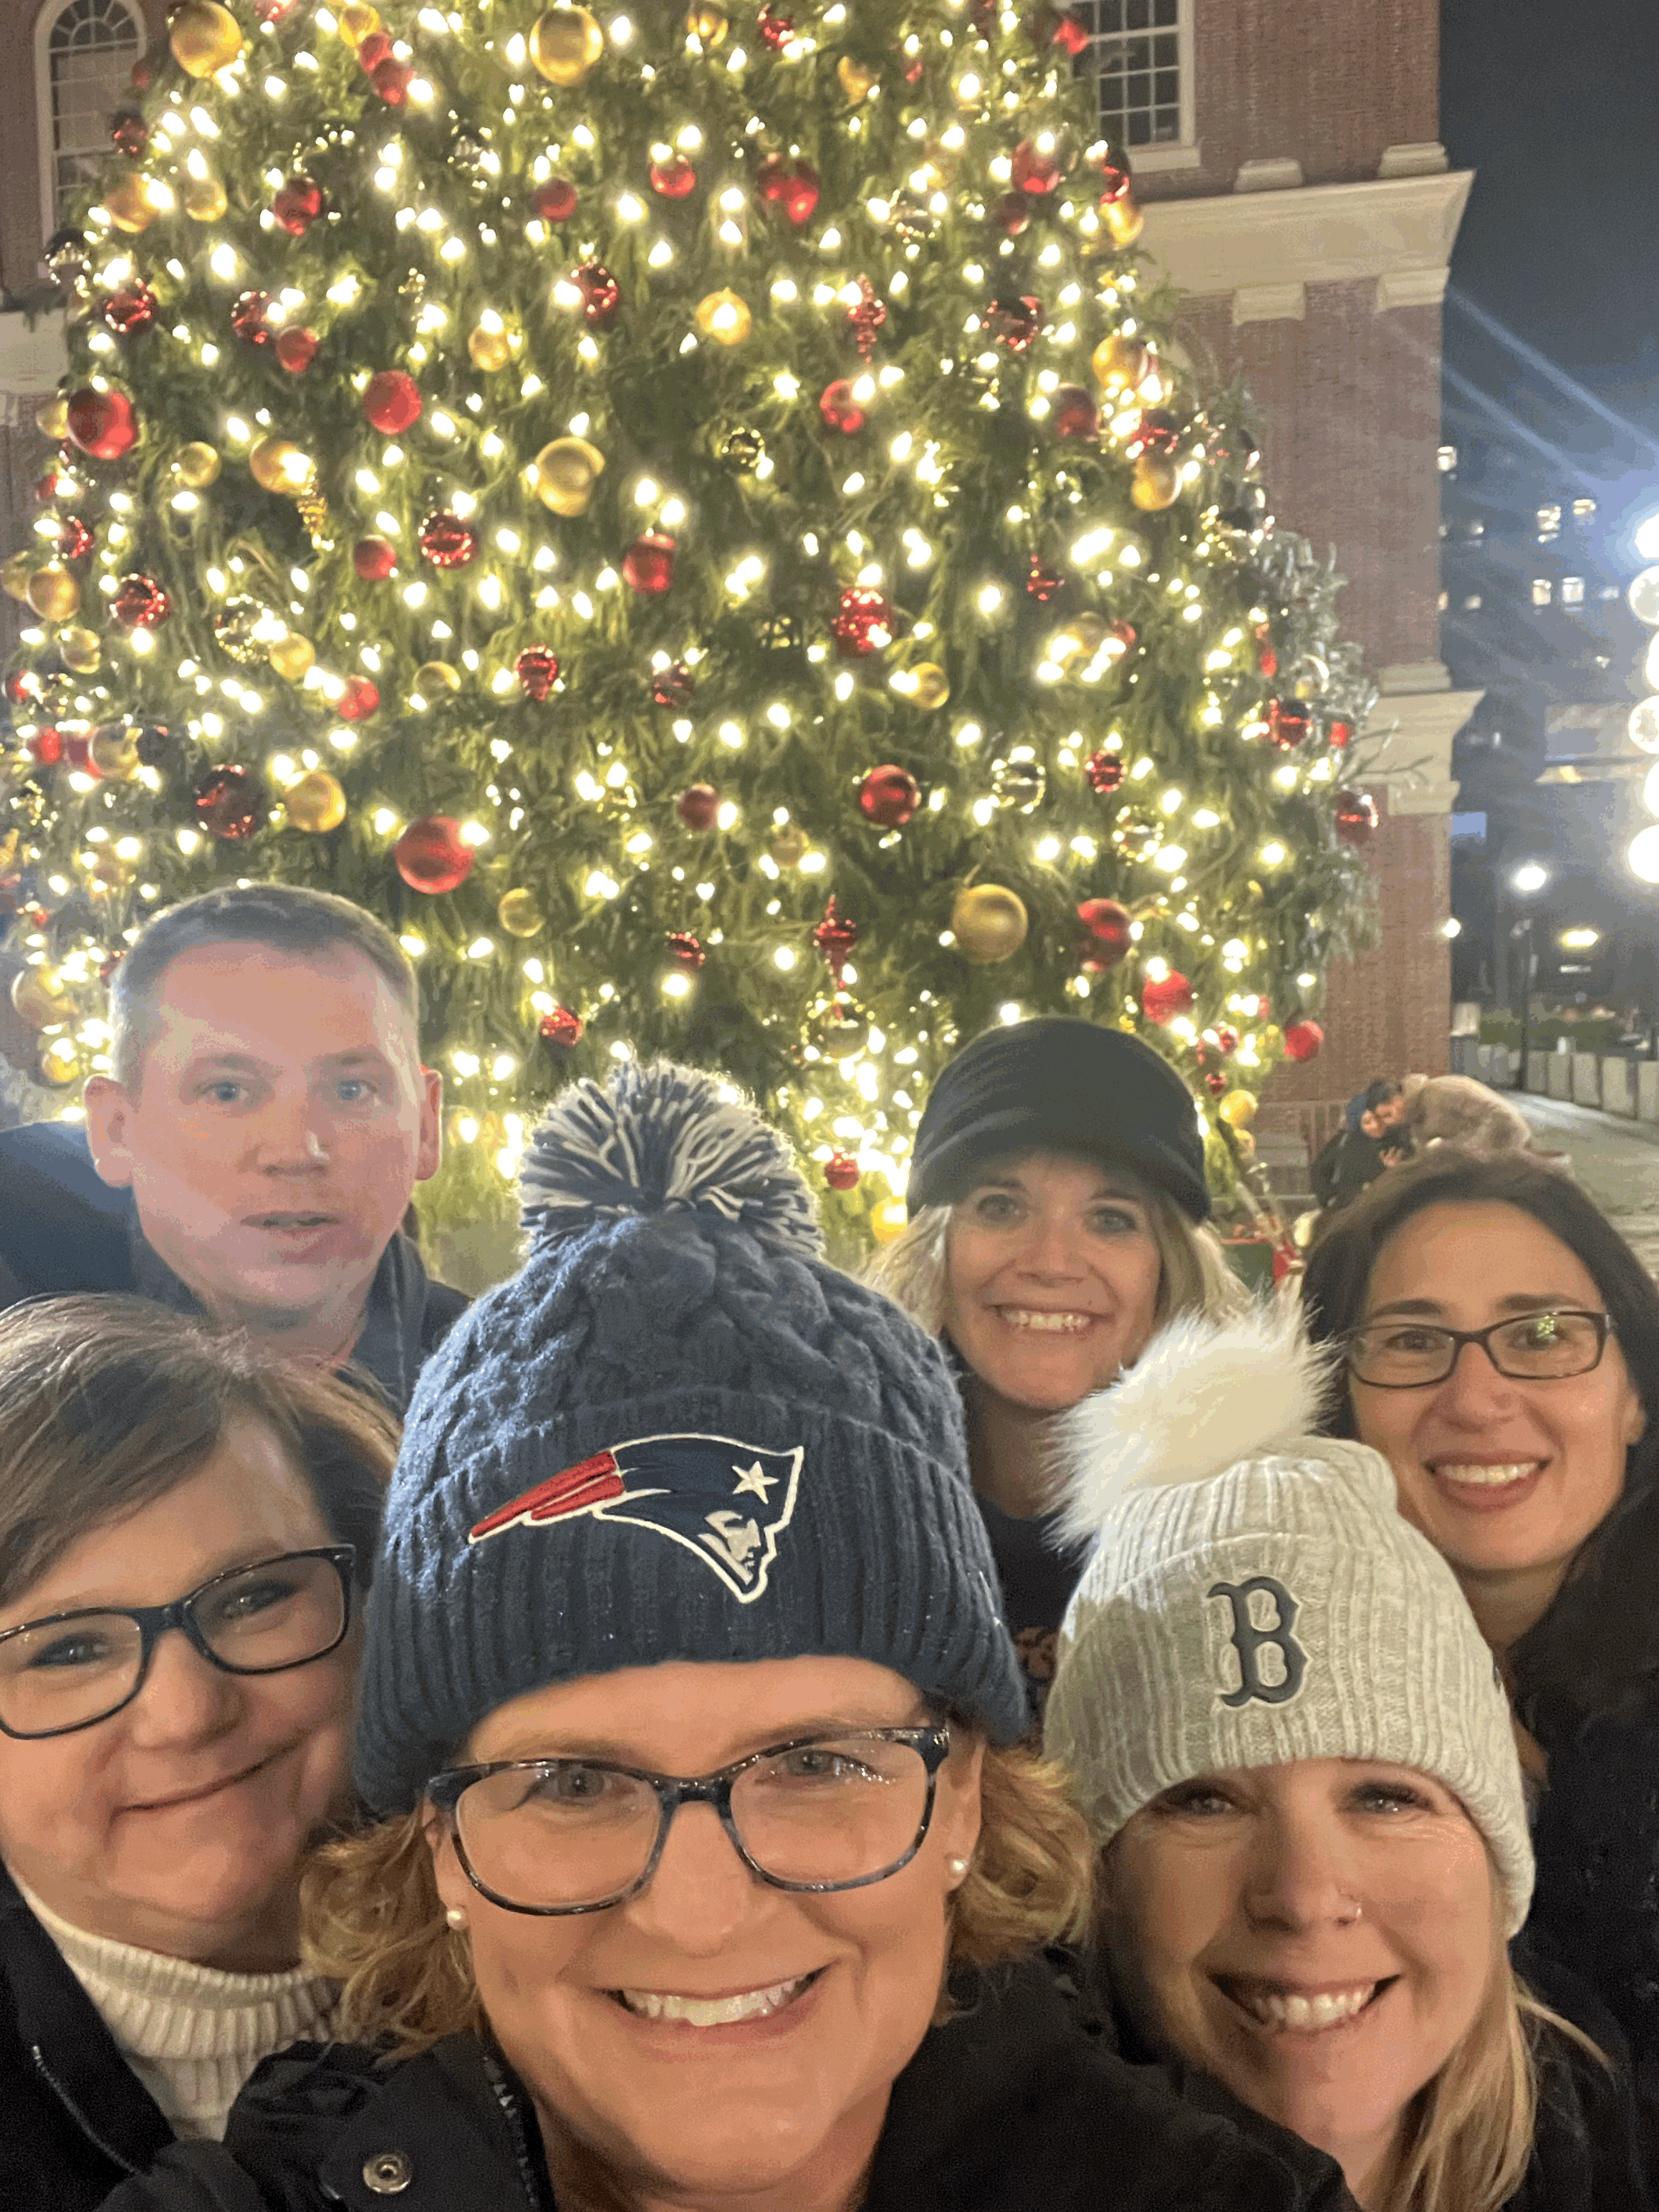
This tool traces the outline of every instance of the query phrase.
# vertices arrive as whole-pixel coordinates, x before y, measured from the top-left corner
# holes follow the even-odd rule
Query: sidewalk
[[[1619,1117],[1592,1109],[1517,1092],[1505,1094],[1525,1115],[1545,1146],[1567,1152],[1580,1182],[1632,1244],[1650,1272],[1659,1273],[1659,1127]]]

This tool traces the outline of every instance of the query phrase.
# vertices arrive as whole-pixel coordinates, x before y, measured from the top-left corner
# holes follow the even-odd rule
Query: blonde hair
[[[322,1847],[307,1872],[302,1890],[304,1956],[310,1969],[341,1985],[338,2032],[346,2039],[391,2044],[398,2055],[410,2055],[450,2034],[481,2032],[485,2021],[465,1932],[448,1926],[437,1888],[423,1807]],[[985,1966],[1084,1935],[1091,1919],[1094,1848],[1063,1770],[1027,1748],[986,1748],[981,1778],[981,1830],[968,1875],[950,1901],[950,1956],[952,1966]]]
[[[1196,1313],[1221,1321],[1242,1312],[1249,1304],[1249,1293],[1229,1264],[1219,1238],[1209,1225],[1194,1222],[1171,1199],[1156,1188],[1143,1185],[1151,1231],[1160,1256],[1160,1279],[1154,1316],[1155,1328],[1180,1313]],[[949,1231],[955,1207],[939,1205],[921,1209],[890,1247],[878,1255],[866,1273],[869,1285],[890,1297],[933,1335],[943,1334],[946,1304]]]

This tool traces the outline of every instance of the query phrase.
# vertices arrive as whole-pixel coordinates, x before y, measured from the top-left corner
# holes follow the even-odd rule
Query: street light
[[[1637,527],[1633,534],[1634,549],[1644,560],[1659,562],[1659,513],[1644,520]]]
[[[1512,887],[1516,892],[1525,896],[1534,895],[1544,889],[1549,880],[1549,871],[1541,864],[1534,860],[1521,864],[1512,872],[1510,880]]]
[[[1577,951],[1590,950],[1600,941],[1600,933],[1593,928],[1586,927],[1576,927],[1562,931],[1559,941],[1564,949]]]
[[[1659,884],[1659,823],[1650,825],[1637,834],[1627,848],[1626,861],[1632,873],[1644,882],[1651,884]]]
[[[1514,933],[1522,939],[1522,1004],[1520,1030],[1520,1063],[1516,1087],[1525,1092],[1528,1088],[1528,1062],[1530,1042],[1530,1014],[1534,968],[1532,909],[1526,908],[1522,921],[1516,926]],[[1544,890],[1550,879],[1550,872],[1542,863],[1534,860],[1520,863],[1510,873],[1510,882],[1514,892],[1527,900]]]

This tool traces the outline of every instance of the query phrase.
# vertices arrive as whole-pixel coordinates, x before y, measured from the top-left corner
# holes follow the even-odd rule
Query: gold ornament
[[[0,586],[8,595],[19,601],[27,601],[28,594],[28,581],[32,571],[31,556],[27,551],[20,550],[8,558],[0,570]]]
[[[243,52],[244,40],[235,17],[216,0],[185,0],[173,15],[167,40],[174,59],[188,76],[204,79],[234,64]]]
[[[39,432],[48,439],[60,441],[68,435],[68,402],[65,395],[55,394],[41,401],[35,411],[34,421]]]
[[[1108,391],[1132,391],[1140,386],[1152,368],[1156,357],[1150,344],[1140,337],[1115,334],[1102,340],[1092,355],[1092,368],[1098,383]]]
[[[26,593],[27,602],[35,613],[46,620],[65,622],[79,609],[82,596],[79,584],[71,573],[59,563],[52,562],[35,570],[28,579]]]
[[[93,732],[88,746],[88,756],[91,765],[101,778],[112,781],[131,781],[136,778],[141,764],[137,750],[137,729],[126,722],[114,722],[101,726]]]
[[[527,939],[538,935],[545,928],[545,917],[533,894],[522,887],[507,891],[500,900],[497,909],[498,921],[504,930],[514,938]]]
[[[341,9],[339,18],[339,33],[343,42],[355,52],[365,38],[381,28],[381,18],[374,7],[367,3],[367,0],[349,0],[349,3]]]
[[[694,318],[700,331],[727,347],[738,345],[749,337],[752,325],[752,313],[747,303],[733,290],[723,289],[706,295],[696,307]]]
[[[277,675],[291,684],[301,684],[314,664],[315,650],[311,640],[300,633],[291,632],[270,644],[266,653],[269,663]]]
[[[135,866],[106,848],[92,862],[88,871],[91,882],[98,887],[106,890],[124,889],[131,884],[136,873]]]
[[[556,514],[568,518],[586,513],[599,476],[605,465],[604,455],[584,438],[566,435],[550,442],[538,455],[532,467],[533,487],[541,501]]]
[[[222,462],[219,453],[210,443],[198,441],[185,445],[174,458],[172,465],[173,473],[181,483],[189,488],[198,489],[211,485],[221,474]]]
[[[100,641],[96,634],[89,629],[76,627],[67,629],[61,632],[57,641],[58,652],[66,667],[75,673],[87,674],[95,672],[100,665],[101,654]]]
[[[451,664],[440,660],[434,660],[421,665],[416,671],[413,687],[428,703],[442,693],[456,694],[460,690],[462,680],[459,672]]]
[[[504,328],[491,329],[481,324],[471,331],[467,341],[469,356],[475,367],[486,373],[497,371],[507,366],[512,357],[513,345],[511,336]]]
[[[837,78],[850,104],[856,106],[863,101],[877,82],[878,73],[849,56],[843,56],[837,66]]]
[[[21,1021],[39,1033],[62,1028],[70,1016],[59,979],[51,971],[40,966],[27,966],[17,971],[10,988],[11,1004]]]
[[[1106,228],[1115,246],[1121,249],[1133,244],[1140,236],[1145,222],[1144,214],[1130,195],[1106,202],[1101,211]]]
[[[564,87],[578,86],[587,77],[604,53],[604,34],[595,16],[581,6],[559,6],[546,10],[535,22],[528,42],[533,64],[546,81]]]
[[[1025,942],[1029,924],[1026,908],[1017,895],[1002,886],[988,884],[970,887],[959,894],[951,913],[951,927],[960,951],[975,964],[995,964],[1013,957]]]
[[[153,194],[149,179],[142,172],[129,172],[106,192],[102,203],[112,223],[122,231],[135,234],[148,229],[161,210]]]
[[[1247,1128],[1241,1128],[1235,1131],[1235,1139],[1240,1159],[1247,1164],[1254,1160],[1256,1150],[1256,1141],[1253,1132]]]
[[[878,1245],[884,1247],[895,1243],[903,1232],[908,1223],[908,1207],[904,1200],[890,1196],[879,1201],[872,1211],[870,1223],[872,1233]]]
[[[1130,496],[1136,507],[1146,512],[1161,512],[1172,505],[1181,492],[1181,471],[1175,460],[1165,453],[1142,453],[1135,460]]]
[[[716,3],[716,0],[700,0],[688,10],[685,21],[688,33],[698,39],[705,49],[713,51],[724,42],[729,29],[729,17],[725,9]]]
[[[1080,656],[1085,662],[1091,661],[1104,642],[1109,633],[1109,625],[1103,617],[1091,611],[1085,611],[1071,619],[1051,642],[1050,652],[1053,658],[1064,666]]]
[[[191,179],[184,188],[181,200],[185,211],[191,220],[204,223],[217,221],[227,212],[228,195],[219,178],[210,175],[205,178]]]
[[[322,550],[331,550],[335,541],[329,522],[330,512],[326,500],[316,489],[313,482],[305,485],[295,496],[296,509],[314,547]]]
[[[77,1051],[73,1041],[66,1037],[58,1037],[42,1052],[39,1071],[40,1080],[51,1088],[71,1089],[81,1079]]]
[[[910,680],[907,687],[908,696],[915,706],[927,711],[935,710],[947,702],[951,695],[951,688],[945,672],[939,665],[930,662],[924,662],[915,665],[909,672]]]
[[[248,466],[257,483],[267,491],[295,496],[309,488],[314,475],[314,461],[292,441],[275,435],[262,438],[250,451]]]
[[[1219,1118],[1237,1131],[1243,1131],[1255,1118],[1258,1109],[1258,1102],[1255,1095],[1243,1089],[1228,1091],[1218,1101],[1216,1111]]]
[[[774,829],[768,840],[768,852],[779,868],[792,869],[798,866],[809,848],[809,841],[805,833],[797,824],[787,823]]]
[[[323,834],[335,830],[346,819],[347,800],[338,779],[326,770],[318,769],[305,774],[283,791],[283,799],[289,823],[297,830],[312,834]]]

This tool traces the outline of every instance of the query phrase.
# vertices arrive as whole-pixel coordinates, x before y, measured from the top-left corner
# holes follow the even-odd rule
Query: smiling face
[[[1247,2105],[1338,2158],[1354,2190],[1387,2170],[1413,2101],[1470,2033],[1504,1958],[1488,1853],[1478,1832],[1443,1785],[1411,1770],[1356,1761],[1321,1759],[1205,1776],[1167,1792],[1131,1819],[1107,1856],[1109,1938],[1114,1960],[1153,2040],[1216,2076]]]
[[[1584,1374],[1550,1380],[1514,1380],[1500,1376],[1480,1346],[1463,1346],[1451,1376],[1441,1385],[1389,1390],[1349,1382],[1357,1436],[1390,1460],[1402,1510],[1467,1582],[1523,1577],[1538,1584],[1542,1612],[1583,1543],[1612,1510],[1624,1486],[1626,1449],[1642,1435],[1644,1411],[1617,1342],[1609,1339],[1597,1367]],[[1594,1278],[1570,1249],[1525,1211],[1501,1202],[1460,1202],[1429,1206],[1406,1221],[1383,1248],[1372,1271],[1363,1320],[1419,1319],[1460,1331],[1555,1307],[1605,1310]]]
[[[380,1257],[402,1218],[415,1182],[434,1173],[439,1156],[440,1079],[420,1067],[412,1024],[386,975],[352,946],[301,959],[256,945],[233,943],[190,949],[166,968],[148,1015],[141,1084],[131,1091],[106,1077],[87,1085],[88,1133],[96,1168],[106,1183],[131,1187],[148,1242],[216,1317],[263,1331],[353,1329]]]
[[[979,1831],[979,1749],[956,1746],[939,1773],[933,1820],[916,1857],[888,1880],[840,1893],[791,1893],[763,1883],[743,1864],[711,1806],[680,1808],[653,1879],[639,1896],[588,1916],[537,1918],[495,1906],[469,1884],[446,1827],[434,1818],[429,1830],[443,1903],[465,1913],[476,1981],[493,2033],[535,2098],[551,2155],[573,2140],[642,2195],[720,2200],[776,2191],[781,2203],[830,2203],[850,2200],[881,2129],[890,2086],[924,2037],[938,2004],[948,1951],[949,1857],[970,1856]],[[489,1715],[464,1747],[467,1762],[576,1753],[678,1777],[714,1772],[759,1749],[851,1729],[914,1725],[927,1719],[915,1688],[885,1668],[854,1659],[797,1658],[741,1664],[672,1663],[592,1677],[526,1694]]]
[[[945,1332],[983,1385],[1012,1405],[1042,1413],[1062,1411],[1110,1382],[1144,1350],[1155,1326],[1162,1269],[1148,1188],[1131,1173],[1076,1156],[1039,1152],[989,1170],[952,1209],[947,1241]]]
[[[223,1966],[283,1966],[294,1963],[298,1863],[309,1839],[349,1802],[349,1756],[356,1636],[327,1656],[278,1674],[242,1677],[213,1668],[178,1632],[161,1638],[140,1693],[118,1714],[69,1735],[27,1741],[0,1735],[0,1858],[43,1902],[75,1926],[147,1949]],[[266,1429],[243,1419],[234,1423],[199,1470],[158,1500],[88,1534],[27,1590],[0,1608],[0,1629],[80,1608],[169,1604],[225,1570],[332,1540],[309,1486]]]

